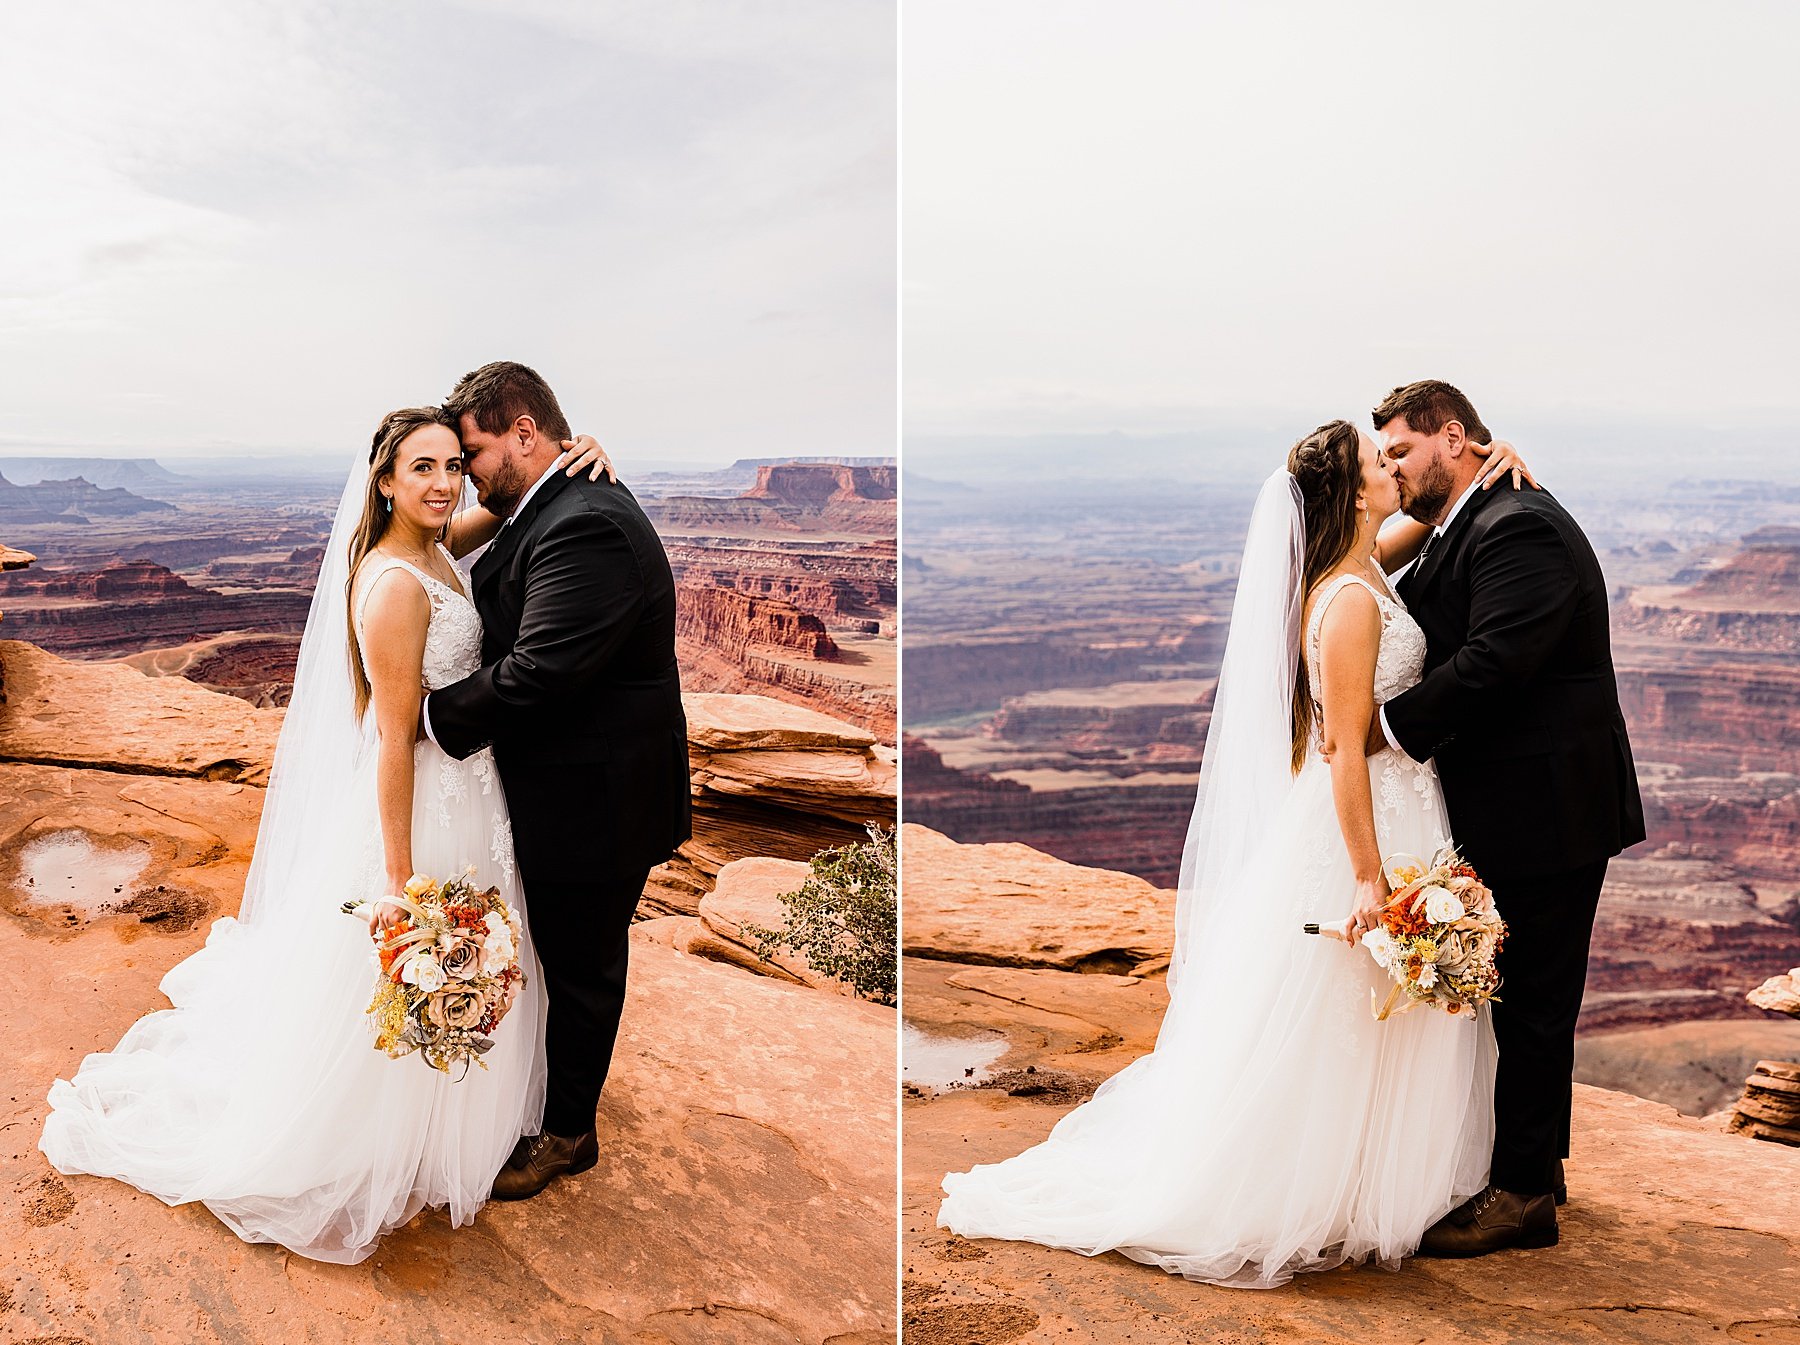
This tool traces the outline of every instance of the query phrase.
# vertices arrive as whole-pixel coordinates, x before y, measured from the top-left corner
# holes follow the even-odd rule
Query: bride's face
[[[1362,503],[1358,508],[1367,507],[1373,522],[1379,523],[1400,510],[1399,488],[1391,468],[1376,441],[1366,433],[1359,433],[1359,454],[1362,467],[1362,480],[1360,488]]]
[[[387,492],[392,500],[395,520],[403,520],[421,531],[434,532],[448,522],[463,487],[462,449],[456,435],[445,426],[426,425],[410,434],[399,446]]]

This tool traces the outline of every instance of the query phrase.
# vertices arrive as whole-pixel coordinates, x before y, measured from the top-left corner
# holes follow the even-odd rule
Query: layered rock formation
[[[1016,840],[1074,863],[1128,871],[1162,887],[1178,881],[1181,847],[1194,805],[1196,775],[1144,759],[1124,766],[1107,760],[1049,763],[1042,746],[1012,751],[980,730],[940,730],[929,747],[920,739],[907,739],[907,818],[970,842]],[[944,755],[951,752],[968,766],[951,765]]]
[[[805,862],[821,849],[862,840],[866,822],[893,823],[899,782],[894,751],[879,744],[875,735],[821,713],[758,696],[688,693],[683,696],[688,718],[693,790],[694,835],[672,862],[654,871],[641,908],[647,914],[699,916],[701,901],[722,869],[734,859],[761,856]]]
[[[0,1168],[18,1198],[0,1212],[10,1271],[0,1290],[0,1331],[7,1339],[239,1341],[454,1340],[499,1332],[525,1343],[591,1339],[681,1345],[726,1340],[874,1345],[894,1341],[892,1014],[873,1005],[682,955],[639,926],[622,1034],[599,1116],[603,1163],[522,1205],[490,1204],[471,1227],[453,1231],[441,1212],[423,1213],[359,1267],[319,1266],[272,1247],[241,1244],[199,1206],[171,1209],[116,1182],[51,1173],[35,1148],[50,1079],[71,1074],[87,1051],[108,1049],[138,1015],[167,1005],[155,987],[166,970],[202,943],[211,918],[233,911],[245,876],[280,715],[170,678],[150,678],[120,665],[70,663],[18,642],[0,642],[0,658],[14,693],[0,715],[0,957],[36,970],[9,1015],[1,1127],[15,1135]],[[839,815],[892,796],[854,730],[819,716],[799,724],[792,708],[704,697],[689,705],[705,793],[751,806],[763,784],[779,814],[802,818],[807,804],[831,798]],[[784,780],[782,764],[820,768],[809,779]],[[742,831],[712,836],[722,855]]]
[[[850,466],[821,463],[783,463],[759,467],[756,483],[742,495],[732,499],[674,495],[646,503],[646,510],[662,533],[752,536],[758,533],[801,533],[894,536],[897,469],[884,466]]]
[[[1786,654],[1800,653],[1800,528],[1776,526],[1756,530],[1743,538],[1741,550],[1720,566],[1704,573],[1689,588],[1651,587],[1635,591],[1620,608],[1617,619],[1623,629],[1684,644],[1704,644],[1714,649]]]
[[[821,708],[895,741],[897,713],[894,469],[822,463],[762,464],[755,485],[737,498],[675,496],[645,502],[666,543],[677,580],[681,614],[678,647],[686,688],[710,692],[757,692],[795,704]]]
[[[157,646],[183,643],[197,636],[240,630],[299,632],[304,626],[311,594],[286,590],[227,593],[197,587],[165,567],[148,561],[125,561],[93,571],[34,570],[0,575],[0,609],[7,611],[8,633],[60,653],[103,658],[131,654]]]
[[[647,931],[683,952],[789,982],[853,996],[854,987],[817,969],[806,956],[786,948],[773,949],[767,958],[759,954],[760,936],[754,930],[783,931],[789,923],[781,895],[797,892],[811,875],[809,864],[770,858],[748,858],[732,861],[719,872],[713,890],[700,899],[697,917],[673,916],[648,922]]]
[[[1736,1102],[1728,1128],[1735,1133],[1792,1146],[1800,1146],[1800,1064],[1789,1061],[1760,1061],[1746,1082],[1743,1095]]]
[[[733,546],[672,538],[666,544],[672,568],[679,581],[783,600],[832,624],[891,620],[896,603],[894,548],[891,538],[849,542],[770,540],[744,540]]]
[[[677,636],[702,644],[737,661],[753,649],[786,652],[826,662],[838,658],[839,650],[820,618],[784,599],[754,596],[737,590],[682,581],[677,584]]]
[[[1481,1342],[1580,1341],[1656,1344],[1700,1338],[1776,1340],[1792,1328],[1800,1287],[1800,1153],[1750,1141],[1639,1098],[1578,1086],[1561,1246],[1464,1262],[1413,1260],[1394,1273],[1354,1267],[1300,1279],[1285,1289],[1257,1294],[1197,1285],[1114,1254],[1088,1259],[1027,1244],[957,1239],[935,1225],[942,1174],[1005,1158],[1039,1140],[1097,1085],[1151,1048],[1167,1000],[1161,975],[1080,974],[1039,964],[998,966],[946,960],[950,942],[934,940],[933,956],[907,958],[904,1000],[909,1027],[902,1215],[904,1332],[908,1342],[1136,1341],[1182,1345],[1201,1340],[1359,1341],[1429,1337]],[[968,867],[1011,847],[961,847],[906,830],[907,939],[914,939],[912,909],[939,889],[957,890]],[[1039,903],[1019,908],[995,895],[991,946],[1028,946],[1035,937],[1015,917],[1040,918]],[[1072,885],[1064,899],[1077,911],[1105,910],[1104,880],[1064,865],[1057,872]]]

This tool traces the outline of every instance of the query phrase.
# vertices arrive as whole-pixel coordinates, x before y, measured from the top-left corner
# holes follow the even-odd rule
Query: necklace
[[[417,553],[410,553],[396,543],[393,548],[386,553],[398,558],[415,564],[419,568],[430,572],[433,553],[430,548]]]

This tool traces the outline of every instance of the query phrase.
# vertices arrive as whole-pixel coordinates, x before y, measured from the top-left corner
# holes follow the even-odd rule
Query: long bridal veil
[[[1293,685],[1300,654],[1304,539],[1303,512],[1299,484],[1284,467],[1265,479],[1252,510],[1205,742],[1197,798],[1184,844],[1177,900],[1174,949],[1168,979],[1172,996],[1208,948],[1207,922],[1249,863],[1254,863],[1293,783],[1290,760]]]
[[[545,1073],[541,1041],[543,999],[528,941],[520,953],[528,981],[481,1068],[459,1082],[411,1059],[391,1060],[376,1050],[364,1013],[375,977],[374,951],[364,922],[340,913],[341,902],[376,895],[384,875],[375,774],[378,754],[373,714],[355,718],[346,619],[349,540],[361,514],[368,468],[361,454],[349,469],[314,592],[239,913],[215,920],[204,947],[169,970],[160,986],[174,1007],[140,1017],[112,1051],[88,1055],[74,1079],[54,1082],[41,1148],[59,1170],[119,1178],[171,1204],[200,1200],[243,1239],[282,1244],[313,1259],[351,1263],[371,1254],[380,1236],[431,1203],[446,1205],[458,1225],[474,1216],[515,1139],[541,1115]],[[474,863],[523,911],[523,899],[510,875],[488,874],[490,838],[506,824],[503,797],[468,768],[424,743],[415,749],[414,866],[442,878]]]

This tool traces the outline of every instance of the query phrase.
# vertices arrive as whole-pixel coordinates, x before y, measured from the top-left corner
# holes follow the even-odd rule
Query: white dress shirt
[[[560,458],[553,461],[528,488],[515,507],[501,523],[500,533],[521,513],[532,497],[559,466]],[[429,693],[421,702],[422,723],[426,736],[434,745],[438,745],[432,729],[429,713]],[[499,533],[485,546],[498,540]],[[472,595],[472,576],[470,586]]]
[[[1441,539],[1451,523],[1478,487],[1472,481],[1455,500],[1441,522],[1433,528],[1430,540],[1431,546]],[[1388,722],[1385,704],[1378,709],[1379,721],[1383,734],[1390,748],[1406,756],[1406,754],[1393,733]]]

